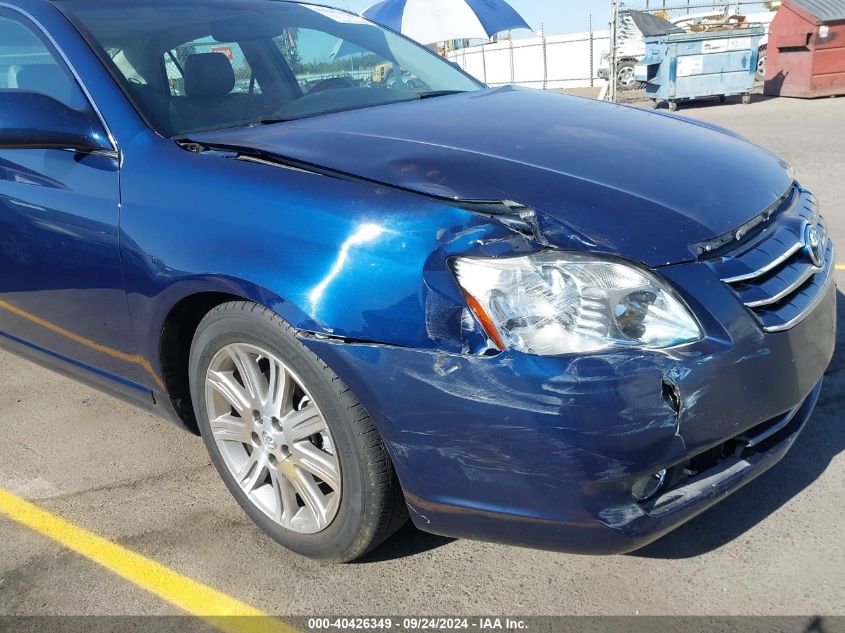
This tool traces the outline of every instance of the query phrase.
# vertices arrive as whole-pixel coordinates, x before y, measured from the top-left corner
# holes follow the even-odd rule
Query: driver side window
[[[77,110],[88,109],[87,99],[66,67],[36,32],[12,13],[0,11],[0,89],[29,91],[43,94],[53,98],[67,106]]]

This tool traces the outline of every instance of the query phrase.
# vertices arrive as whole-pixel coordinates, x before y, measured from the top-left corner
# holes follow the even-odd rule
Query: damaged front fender
[[[447,258],[460,254],[491,256],[531,253],[543,247],[527,212],[499,204],[439,200],[358,179],[285,164],[271,157],[249,157],[229,148],[197,145],[188,151],[174,144],[168,149],[168,170],[145,164],[128,164],[123,185],[122,227],[126,282],[131,309],[155,341],[173,305],[192,292],[215,291],[207,280],[245,280],[276,299],[268,305],[297,330],[328,337],[421,349],[441,349],[456,353],[484,353],[488,346],[487,336],[468,314],[467,306],[447,266]],[[161,188],[154,202],[145,187],[154,168]],[[226,195],[202,184],[214,180],[236,183]],[[158,359],[161,351],[153,347],[143,350],[146,357]],[[229,292],[230,283],[221,283],[219,292]],[[166,258],[149,254],[168,253]]]

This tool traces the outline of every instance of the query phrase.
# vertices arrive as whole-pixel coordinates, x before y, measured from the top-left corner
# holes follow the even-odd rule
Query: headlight
[[[525,257],[501,259],[456,258],[453,263],[455,274],[469,305],[490,336],[501,349],[510,348],[534,355],[555,355],[604,351],[609,349],[634,347],[656,349],[671,347],[701,339],[702,333],[696,321],[682,302],[653,275],[642,269],[616,261],[575,253],[546,252]]]

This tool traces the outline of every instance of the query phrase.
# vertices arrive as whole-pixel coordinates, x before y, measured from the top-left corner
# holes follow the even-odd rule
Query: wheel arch
[[[199,324],[206,315],[217,306],[234,301],[249,301],[274,311],[279,317],[292,324],[302,323],[302,313],[292,304],[269,290],[248,282],[231,278],[209,276],[181,282],[170,287],[158,298],[160,318],[152,320],[157,335],[145,340],[156,340],[156,347],[149,356],[157,360],[157,370],[164,386],[165,393],[179,421],[191,432],[199,433],[189,387],[189,363],[190,347]]]

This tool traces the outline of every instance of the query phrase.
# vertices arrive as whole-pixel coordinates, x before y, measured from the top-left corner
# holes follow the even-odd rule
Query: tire
[[[618,62],[616,79],[617,83],[617,89],[620,91],[629,91],[641,89],[644,84],[634,79],[635,69],[637,61],[628,59]]]
[[[768,48],[764,47],[759,50],[758,59],[757,69],[755,74],[755,78],[756,82],[760,83],[765,82],[766,76],[766,65],[767,49]]]
[[[250,302],[233,302],[218,306],[204,317],[195,334],[190,352],[189,375],[193,404],[201,435],[214,465],[230,492],[248,515],[266,533],[284,547],[310,558],[347,563],[373,550],[405,523],[408,517],[403,495],[385,446],[369,414],[345,384],[323,362],[297,339],[294,329],[270,310]],[[307,438],[296,438],[287,421],[307,418],[299,423],[301,433],[320,428]],[[256,388],[251,390],[267,397],[252,398],[248,382],[241,376],[248,374]],[[232,394],[232,379],[239,393],[228,398],[224,393]],[[270,418],[271,410],[282,412]],[[254,408],[252,420],[248,409]]]

